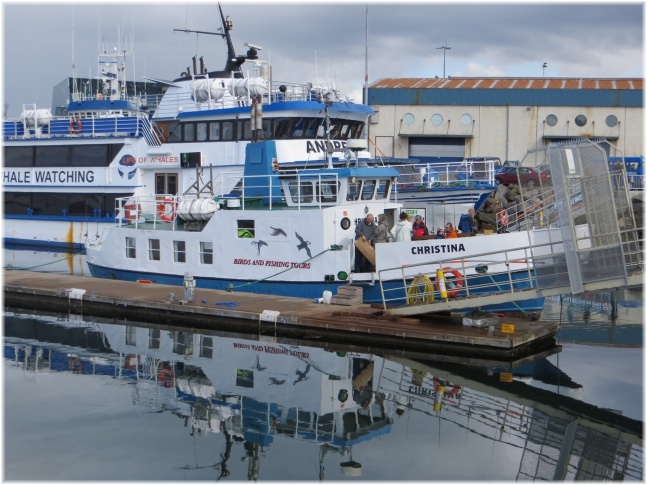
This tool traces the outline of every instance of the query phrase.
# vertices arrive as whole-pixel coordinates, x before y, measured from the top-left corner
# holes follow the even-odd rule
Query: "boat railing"
[[[240,174],[228,173],[219,174],[214,183],[212,192],[206,194],[188,193],[181,195],[163,194],[118,198],[114,201],[117,226],[131,225],[137,228],[141,226],[147,229],[175,230],[181,228],[175,223],[178,208],[183,201],[195,199],[213,199],[221,210],[243,210],[247,209],[274,210],[289,208],[296,210],[309,210],[335,206],[341,203],[340,182],[338,173],[317,173],[313,171],[304,170],[285,179],[279,175],[261,175],[240,177]],[[234,185],[234,189],[225,189]]]
[[[459,187],[470,188],[494,188],[496,171],[501,168],[499,160],[474,161],[467,159],[459,162],[400,164],[394,166],[400,173],[397,185],[399,191],[410,189],[418,189],[422,187],[429,189],[436,188],[455,188]]]
[[[161,142],[159,138],[154,132],[151,122],[145,114],[105,113],[107,114],[94,114],[83,116],[78,118],[67,116],[52,117],[47,124],[39,126],[27,126],[23,120],[3,120],[3,140],[19,140],[37,138],[53,139],[62,138],[85,138],[125,136],[134,137],[144,136],[149,146],[160,146]]]
[[[377,272],[385,311],[389,306],[407,306],[427,304],[443,300],[442,287],[437,277],[437,271],[442,269],[447,293],[449,299],[500,293],[513,293],[522,291],[528,288],[537,288],[533,259],[533,251],[551,255],[563,253],[563,243],[559,241],[531,247],[523,247],[516,249],[470,255],[469,259],[449,259],[432,263],[428,262],[383,269]],[[383,283],[396,279],[402,284],[387,286]],[[566,265],[557,266],[557,270],[567,273]],[[495,236],[472,236],[476,237],[497,237]]]
[[[247,86],[239,86],[237,88],[245,87],[239,90],[240,95],[233,96],[229,93],[221,98],[202,101],[196,101],[191,89],[178,90],[174,93],[169,93],[144,98],[148,106],[157,108],[153,118],[171,118],[182,112],[204,111],[206,109],[216,109],[235,108],[252,105],[252,90]],[[262,96],[263,104],[270,104],[288,101],[319,101],[323,100],[342,101],[336,89],[331,86],[296,83],[280,81],[272,81],[268,91]],[[255,78],[226,80],[227,82],[246,83]]]

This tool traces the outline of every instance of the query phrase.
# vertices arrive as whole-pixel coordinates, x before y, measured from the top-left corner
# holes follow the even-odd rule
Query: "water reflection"
[[[470,361],[399,353],[398,357],[287,340],[163,326],[61,316],[37,316],[6,312],[4,343],[5,369],[5,478],[10,479],[95,479],[346,480],[353,477],[371,480],[604,480],[643,479],[642,421],[582,401],[582,385],[557,366],[559,347],[520,361],[470,365]],[[30,416],[59,436],[71,432],[84,450],[96,450],[61,468],[58,449],[39,450],[45,440],[36,433],[18,432]],[[74,421],[57,421],[58,406],[62,412],[74,408]],[[37,452],[40,467],[19,466]],[[102,469],[112,456],[121,466]],[[102,433],[84,433],[102,424]]]

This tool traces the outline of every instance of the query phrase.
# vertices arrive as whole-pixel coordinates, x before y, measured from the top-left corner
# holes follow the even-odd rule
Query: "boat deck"
[[[497,324],[486,327],[470,327],[462,325],[462,317],[447,314],[423,315],[415,318],[387,315],[382,309],[366,304],[347,305],[321,304],[300,298],[195,288],[194,302],[184,301],[185,287],[13,270],[4,270],[5,307],[24,308],[100,317],[121,318],[134,321],[216,330],[229,330],[279,337],[294,337],[323,341],[379,346],[405,350],[434,351],[472,357],[491,356],[517,358],[547,346],[555,346],[554,337],[558,327],[558,322],[545,322],[526,319],[501,317]]]

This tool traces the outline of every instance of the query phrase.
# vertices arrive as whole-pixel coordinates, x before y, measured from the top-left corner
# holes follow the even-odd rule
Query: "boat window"
[[[292,133],[292,137],[296,138],[300,138],[302,137],[304,133],[304,129],[305,121],[303,118],[299,118],[294,124],[294,129]]]
[[[35,166],[40,167],[53,167],[68,166],[70,159],[70,146],[37,146],[35,150]]]
[[[152,261],[160,261],[160,240],[158,239],[149,239],[149,242],[148,259]]]
[[[317,134],[320,125],[323,120],[316,118],[310,118],[307,122],[303,137],[308,138],[314,138]]]
[[[376,185],[375,180],[366,180],[363,185],[361,195],[361,199],[364,200],[369,200],[373,199]]]
[[[4,167],[30,167],[34,166],[34,147],[29,146],[15,147],[4,146]]]
[[[173,241],[174,262],[179,263],[186,263],[186,241]]]
[[[199,355],[200,357],[212,359],[213,355],[213,338],[211,337],[200,335],[200,341],[199,346],[200,344]]]
[[[196,136],[197,141],[206,141],[207,139],[207,123],[197,123],[197,138]]]
[[[181,142],[182,140],[181,129],[182,131],[182,126],[183,125],[179,124],[173,128],[169,133],[168,138],[168,142]]]
[[[338,188],[338,184],[334,181],[323,181],[317,184],[317,193],[319,202],[326,203],[333,203],[337,201]]]
[[[102,145],[80,145],[72,146],[71,155],[71,164],[75,167],[90,167],[95,166],[104,167],[109,165],[110,161],[108,157],[108,145]]]
[[[231,121],[224,121],[222,124],[222,140],[233,140],[234,138],[234,129],[233,122]]]
[[[388,198],[390,183],[391,183],[389,179],[379,179],[375,198],[377,199],[375,200],[382,200]]]
[[[209,139],[212,141],[216,141],[220,140],[220,123],[218,122],[211,122],[209,125]]]
[[[178,188],[178,175],[173,173],[155,173],[155,193],[158,195],[166,195],[164,194],[176,195]]]
[[[273,138],[278,139],[284,138],[288,138],[291,132],[292,120],[288,118],[275,120],[275,133]]]
[[[313,187],[311,182],[301,182],[299,185],[299,182],[290,182],[288,186],[291,198],[293,202],[297,204],[300,203],[313,203]]]
[[[255,227],[254,220],[237,220],[237,238],[255,238]]]
[[[200,242],[200,264],[213,264],[213,243],[210,241],[206,242]]]
[[[27,214],[28,209],[32,208],[31,197],[31,193],[22,193],[16,192],[10,193],[3,191],[4,210],[6,214]]]
[[[242,123],[243,125],[243,131],[242,129],[243,134],[243,138],[246,140],[251,140],[252,136],[251,129],[251,120],[247,120]],[[240,140],[240,136],[239,134],[239,138]]]
[[[135,259],[136,257],[136,239],[133,237],[125,237],[125,242],[126,258],[131,259]]]
[[[149,333],[148,348],[151,349],[160,349],[160,341],[161,333],[160,329],[149,329]]]
[[[263,122],[263,128],[262,139],[266,140],[271,139],[272,129],[272,120],[268,119],[264,119]]]
[[[357,181],[355,182],[349,181],[348,188],[347,200],[350,201],[354,201],[358,200],[361,186],[361,181]]]
[[[186,142],[190,142],[195,140],[195,125],[191,123],[186,123],[184,126],[184,135],[183,140]]]

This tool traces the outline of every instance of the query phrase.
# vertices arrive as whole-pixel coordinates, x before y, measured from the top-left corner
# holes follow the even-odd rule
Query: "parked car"
[[[506,185],[511,184],[520,184],[531,188],[540,185],[540,179],[543,186],[551,183],[551,175],[548,169],[525,167],[519,167],[509,166],[507,167],[503,167],[495,176],[495,180],[497,184],[502,184]]]

